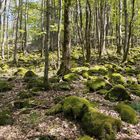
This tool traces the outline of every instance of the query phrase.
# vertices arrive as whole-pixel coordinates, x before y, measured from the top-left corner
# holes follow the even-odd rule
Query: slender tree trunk
[[[60,60],[61,62],[60,58],[60,54],[61,56],[60,51],[61,50],[60,47],[61,33],[61,29],[62,15],[62,0],[59,0],[59,18],[58,29],[57,42],[57,58],[58,70],[60,67]]]
[[[48,90],[49,88],[49,74],[48,76],[49,70],[49,53],[50,39],[50,0],[47,0],[46,5],[47,10],[46,15],[46,29],[45,44],[46,42],[45,47],[45,53],[44,51],[45,55],[45,62],[44,77],[44,86],[45,90]]]
[[[68,73],[69,73],[70,69],[70,12],[71,0],[64,0],[64,40],[62,52],[62,57],[60,69],[58,71],[58,75],[62,76]]]

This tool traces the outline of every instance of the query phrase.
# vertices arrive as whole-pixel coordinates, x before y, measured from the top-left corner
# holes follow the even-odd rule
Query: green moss
[[[125,88],[125,87],[121,85],[117,85],[115,86],[106,94],[105,99],[107,99],[111,101],[120,101],[131,100],[131,98],[129,94]]]
[[[88,71],[90,69],[87,67],[75,67],[77,68],[72,68],[71,70],[73,73],[82,74],[82,72]]]
[[[127,84],[136,84],[137,83],[137,79],[135,78],[136,77],[131,76],[127,77]]]
[[[140,74],[137,75],[137,80],[140,85]]]
[[[98,74],[101,75],[106,75],[108,71],[106,67],[100,65],[96,65],[96,66],[90,68],[89,71],[90,75]]]
[[[12,85],[6,81],[2,80],[0,80],[0,92],[4,92],[12,90]]]
[[[113,73],[110,77],[110,81],[116,84],[124,84],[125,82],[125,76],[124,78],[121,74],[117,73]]]
[[[83,136],[77,139],[78,140],[95,140],[89,136],[85,135],[86,136]]]
[[[102,95],[106,95],[108,92],[109,91],[105,89],[101,89],[96,93]]]
[[[25,99],[30,98],[34,96],[38,96],[39,95],[35,92],[27,91],[22,91],[18,93],[17,96],[21,99]]]
[[[46,111],[46,115],[54,115],[58,113],[62,112],[62,105],[63,104],[59,103],[55,105]]]
[[[125,68],[125,72],[129,75],[133,75],[138,73],[137,72],[136,68],[132,66],[129,66]]]
[[[113,140],[115,139],[115,135],[120,129],[121,125],[121,121],[111,117],[105,115],[101,113],[97,112],[98,111],[92,108],[89,108],[89,109],[84,115],[82,119],[82,126],[83,128],[86,132],[88,134],[91,136],[95,136],[97,138],[101,140]]]
[[[91,106],[91,103],[87,100],[85,98],[81,98],[76,96],[69,96],[71,97],[67,97],[64,101],[63,106],[63,111],[66,116],[72,116],[74,118],[81,118],[82,114],[83,116],[84,107],[87,106],[87,107]]]
[[[24,76],[24,81],[29,82],[27,81],[33,80],[37,78],[37,75],[32,71],[27,71]]]
[[[87,83],[87,87],[88,87],[90,91],[97,91],[97,90],[105,88],[105,87],[107,84],[105,80],[101,78],[96,78],[94,79],[88,80]]]
[[[138,120],[135,110],[128,105],[127,105],[123,103],[119,103],[116,107],[116,109],[120,115],[122,120],[129,123],[135,124],[139,121]]]
[[[18,100],[14,102],[14,108],[18,109],[27,108],[31,108],[35,106],[36,105],[31,102],[33,101],[27,100]]]
[[[135,110],[140,113],[140,102],[133,102],[128,105],[130,106]]]
[[[89,73],[86,71],[82,73],[83,78],[84,78],[88,79],[89,77]]]
[[[16,72],[13,74],[16,76],[24,76],[27,71],[26,69],[21,67],[22,68],[18,68]]]
[[[56,83],[53,85],[53,89],[58,90],[71,90],[71,87],[69,83],[67,82],[59,82],[61,83]]]
[[[80,79],[78,78],[80,77],[76,74],[74,73],[70,73],[64,76],[64,80],[67,81],[71,82],[72,81]]]
[[[39,78],[34,79],[30,79],[27,84],[27,89],[33,89],[33,88],[37,90],[35,91],[43,90],[44,88],[44,86],[43,79],[38,77]]]
[[[12,113],[11,113],[9,109],[2,109],[4,110],[0,110],[0,125],[9,125],[13,123]]]
[[[0,67],[1,67],[3,71],[7,71],[9,68],[10,67],[6,64],[1,64],[1,66]]]
[[[140,84],[132,84],[134,85],[129,85],[129,87],[131,91],[131,93],[132,93],[140,97]]]

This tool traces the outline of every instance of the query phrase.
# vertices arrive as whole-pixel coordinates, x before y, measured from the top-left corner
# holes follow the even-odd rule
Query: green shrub
[[[138,120],[135,110],[131,107],[130,106],[123,103],[118,103],[120,104],[117,104],[116,108],[116,112],[117,110],[120,115],[122,120],[129,123],[135,124],[139,121]]]

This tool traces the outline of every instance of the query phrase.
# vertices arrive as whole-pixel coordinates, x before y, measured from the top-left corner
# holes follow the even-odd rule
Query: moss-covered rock
[[[103,75],[107,74],[108,71],[106,67],[100,65],[96,65],[96,66],[90,68],[89,71],[90,75],[98,74],[99,75]]]
[[[109,92],[108,91],[107,89],[101,89],[97,91],[97,94],[104,95],[105,95]]]
[[[37,76],[34,72],[29,70],[29,71],[26,72],[24,76],[24,81],[29,82],[27,81],[34,80],[38,77]]]
[[[137,72],[136,68],[132,66],[129,66],[125,68],[125,72],[129,75],[133,75],[137,74]]]
[[[128,76],[127,78],[127,82],[128,86],[130,84],[137,84],[137,79],[136,78],[132,76]]]
[[[27,69],[21,67],[19,68],[18,68],[16,72],[13,74],[16,76],[24,76],[27,71]]]
[[[67,97],[64,101],[63,106],[63,111],[66,116],[71,116],[76,119],[77,118],[79,118],[79,120],[82,116],[84,112],[84,107],[87,106],[87,107],[92,106],[90,102],[84,98],[82,98],[75,96],[69,96],[71,97]]]
[[[109,85],[108,84],[103,78],[96,78],[94,79],[88,80],[87,83],[87,87],[88,87],[90,91],[96,91],[104,88]]]
[[[89,77],[89,73],[90,72],[86,71],[82,73],[83,78],[84,78],[88,79]]]
[[[125,76],[124,78],[121,74],[117,73],[112,73],[114,74],[110,75],[110,81],[116,84],[124,84],[125,82]]]
[[[13,123],[13,120],[11,111],[8,109],[2,109],[4,110],[0,110],[0,125],[9,125]]]
[[[136,95],[140,97],[140,84],[132,84],[134,85],[129,85],[129,86],[131,93]]]
[[[121,121],[116,119],[109,116],[107,116],[98,112],[93,108],[89,108],[89,109],[84,115],[82,119],[82,126],[86,133],[90,135],[90,136],[94,136],[99,139],[102,140],[113,140],[115,139],[115,135],[120,129],[121,125]]]
[[[34,89],[34,91],[39,91],[44,89],[44,86],[43,79],[38,77],[39,78],[31,79],[29,80],[27,84],[27,89]]]
[[[72,68],[71,70],[73,73],[82,74],[82,72],[88,71],[90,69],[87,67],[75,67],[77,68]]]
[[[65,75],[64,75],[63,79],[66,81],[70,82],[76,80],[80,79],[78,78],[80,77],[76,74],[74,73],[70,73]]]
[[[58,113],[62,112],[62,107],[63,107],[61,103],[59,103],[55,105],[46,111],[46,115],[54,115]]]
[[[86,136],[83,136],[77,139],[78,140],[95,140],[89,136],[85,135]]]
[[[48,110],[47,111],[46,115],[54,114],[58,113],[63,112],[65,116],[69,118],[70,117],[74,119],[77,119],[80,124],[85,132],[89,135],[93,137],[94,136],[99,139],[104,140],[114,140],[116,132],[120,130],[121,125],[121,121],[111,117],[105,115],[97,111],[99,110],[95,109],[93,104],[84,98],[82,98],[75,96],[70,96],[66,98],[60,103],[59,103]],[[88,137],[84,137],[88,139],[90,138]]]
[[[12,85],[8,82],[4,80],[0,80],[0,92],[4,92],[12,90]]]
[[[117,104],[116,108],[116,112],[117,110],[120,115],[122,120],[129,123],[135,124],[139,121],[138,120],[135,110],[131,107],[130,106],[123,103],[118,103],[120,104]]]
[[[108,90],[110,91],[106,94],[105,99],[112,101],[120,101],[131,100],[131,98],[125,87],[121,85],[117,85],[115,86],[110,90]]]

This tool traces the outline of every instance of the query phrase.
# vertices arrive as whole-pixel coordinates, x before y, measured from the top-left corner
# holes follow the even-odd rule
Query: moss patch
[[[64,76],[64,80],[70,82],[76,80],[80,79],[78,78],[80,77],[76,74],[74,73],[70,73]]]
[[[21,67],[22,68],[18,68],[16,72],[13,74],[16,76],[24,76],[27,71],[26,69]]]
[[[125,82],[125,76],[124,78],[121,74],[117,73],[113,73],[110,77],[110,81],[116,84],[124,84]]]
[[[89,136],[85,135],[86,136],[83,136],[77,139],[78,140],[95,140]]]
[[[87,82],[87,87],[88,87],[90,91],[97,91],[97,90],[105,88],[107,86],[107,82],[102,78],[97,78],[89,80]]]
[[[12,90],[12,85],[6,81],[2,80],[0,80],[0,92],[4,92]]]
[[[132,93],[140,97],[140,84],[132,84],[134,85],[130,85],[129,87],[131,91],[131,93]]]
[[[125,88],[125,87],[121,85],[117,85],[115,86],[106,94],[105,99],[112,101],[120,101],[131,100],[131,98],[129,94]]]
[[[4,110],[0,110],[0,125],[9,125],[13,123],[12,113],[11,113],[9,109],[2,109]]]
[[[117,110],[120,115],[122,120],[129,123],[135,124],[139,121],[138,120],[135,110],[131,107],[130,106],[123,103],[119,103],[116,107],[116,112]]]
[[[63,111],[66,116],[71,116],[76,119],[77,118],[79,118],[79,120],[82,116],[84,112],[84,107],[87,106],[87,107],[91,106],[91,103],[87,100],[84,98],[82,98],[74,96],[71,96],[69,97],[64,100],[63,107]]]
[[[27,71],[24,76],[24,80],[27,82],[31,80],[33,80],[37,78],[37,75],[32,71]]]
[[[103,75],[107,74],[108,71],[106,67],[100,65],[96,65],[96,66],[90,68],[89,71],[90,75],[98,74],[99,75]]]
[[[120,129],[121,125],[121,121],[111,117],[107,116],[105,116],[105,115],[98,112],[96,112],[98,111],[92,108],[89,108],[89,109],[84,115],[82,119],[82,126],[83,128],[87,133],[88,134],[92,136],[94,135],[97,138],[103,140],[113,140],[115,139],[115,135]]]

